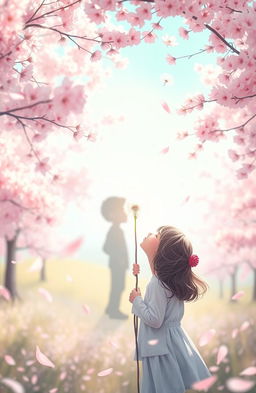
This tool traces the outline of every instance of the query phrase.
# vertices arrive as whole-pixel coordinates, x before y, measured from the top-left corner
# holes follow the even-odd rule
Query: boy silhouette
[[[121,223],[127,222],[127,215],[124,209],[125,198],[117,197],[113,196],[108,198],[102,203],[101,210],[102,215],[107,221],[112,222],[112,225],[107,233],[103,249],[105,253],[109,255],[109,265],[111,276],[111,286],[108,304],[105,312],[113,319],[127,319],[128,315],[124,314],[119,310],[121,295],[125,287],[125,276],[128,265],[128,255],[126,243],[123,231],[120,226]]]

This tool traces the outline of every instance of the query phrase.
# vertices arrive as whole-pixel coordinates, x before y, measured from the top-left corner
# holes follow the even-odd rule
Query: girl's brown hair
[[[193,273],[191,268],[188,262],[190,257],[193,253],[193,249],[190,242],[181,231],[174,227],[170,226],[163,226],[158,229],[158,231],[160,238],[159,246],[153,261],[154,269],[159,279],[166,288],[171,290],[172,294],[171,299],[174,295],[179,299],[185,301],[191,301],[196,300],[206,292],[209,285],[203,281]]]

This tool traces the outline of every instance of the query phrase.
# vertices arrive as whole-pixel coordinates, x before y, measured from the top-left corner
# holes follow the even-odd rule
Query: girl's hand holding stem
[[[135,276],[139,274],[140,272],[140,268],[139,264],[134,263],[133,266],[133,273]]]

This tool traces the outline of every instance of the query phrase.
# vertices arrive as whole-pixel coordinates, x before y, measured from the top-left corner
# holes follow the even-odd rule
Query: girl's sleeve
[[[160,328],[163,322],[166,310],[167,304],[167,298],[165,290],[156,279],[148,289],[147,303],[143,300],[141,296],[136,297],[133,302],[132,312],[140,318],[143,322],[151,327],[156,328]]]

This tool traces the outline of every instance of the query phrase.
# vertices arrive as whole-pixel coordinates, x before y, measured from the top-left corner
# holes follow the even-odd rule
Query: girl
[[[144,301],[139,290],[132,289],[128,300],[133,304],[132,312],[140,318],[140,324],[138,342],[139,360],[142,360],[142,374],[141,393],[184,393],[195,382],[212,376],[195,346],[180,324],[184,313],[184,301],[192,301],[205,293],[207,289],[207,284],[200,280],[192,271],[192,267],[198,265],[198,257],[192,254],[192,246],[188,239],[176,228],[169,226],[164,226],[159,228],[156,235],[150,233],[142,242],[140,246],[147,255],[153,276],[147,286]],[[138,275],[140,270],[139,265],[133,264],[133,274]],[[198,292],[200,287],[203,293]]]

